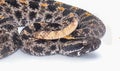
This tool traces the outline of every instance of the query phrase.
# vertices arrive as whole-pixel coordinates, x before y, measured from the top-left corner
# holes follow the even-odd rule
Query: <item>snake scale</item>
[[[25,53],[32,55],[39,56],[52,55],[56,54],[60,54],[68,56],[80,56],[87,53],[91,52],[99,48],[99,47],[101,43],[101,38],[105,33],[106,29],[104,25],[101,20],[92,14],[87,11],[84,10],[77,7],[72,6],[64,3],[52,0],[0,0],[0,58],[3,58],[10,55],[19,49]],[[19,34],[18,31],[18,27],[24,27],[22,31]]]

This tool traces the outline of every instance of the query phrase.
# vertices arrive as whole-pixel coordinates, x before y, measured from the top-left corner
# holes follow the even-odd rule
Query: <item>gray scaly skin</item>
[[[10,24],[14,22],[13,26],[18,27],[24,26],[25,27],[21,32],[20,34],[22,42],[21,50],[26,53],[29,54],[38,56],[51,55],[58,53],[59,54],[70,56],[80,56],[80,55],[88,53],[95,50],[99,47],[101,43],[100,39],[105,33],[105,27],[103,23],[97,17],[86,11],[82,9],[75,7],[59,2],[58,2],[51,0],[0,0],[0,25],[3,26],[2,24],[5,23],[5,24],[9,21],[10,21],[9,25]],[[37,32],[37,34],[42,31],[50,31],[48,32],[55,31],[60,31],[63,29],[64,29],[72,23],[70,22],[74,22],[74,19],[77,20],[78,25],[76,29],[73,32],[66,36],[58,39],[49,39],[49,40],[41,38],[42,39],[38,39],[34,37],[34,33]],[[1,59],[3,57],[1,53],[4,47],[0,48],[0,54]],[[6,56],[10,55],[7,53],[10,51],[6,51],[7,55],[6,53]],[[1,42],[2,46],[6,43]],[[10,20],[6,20],[7,18],[11,18]],[[71,30],[71,29],[67,31],[65,32],[67,32]],[[11,39],[10,42],[12,42]],[[10,47],[13,48],[13,47],[14,46]],[[10,31],[9,34],[11,33]],[[18,48],[17,46],[16,49]]]

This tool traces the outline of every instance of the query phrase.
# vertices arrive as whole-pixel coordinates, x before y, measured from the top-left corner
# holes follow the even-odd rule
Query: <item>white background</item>
[[[106,25],[107,29],[106,35],[104,36],[102,40],[102,44],[99,49],[94,52],[81,57],[77,57],[71,58],[73,57],[68,57],[60,55],[58,55],[39,57],[31,56],[23,53],[20,51],[18,51],[12,55],[8,57],[1,60],[0,61],[0,71],[74,71],[95,71],[120,71],[120,25],[120,0],[56,0],[58,1],[62,1],[62,2],[76,6],[86,10],[92,13],[101,19],[104,23]]]

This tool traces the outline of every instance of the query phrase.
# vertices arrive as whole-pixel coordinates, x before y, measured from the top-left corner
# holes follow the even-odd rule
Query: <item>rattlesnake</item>
[[[80,56],[80,55],[88,53],[95,50],[99,47],[101,43],[100,38],[104,35],[106,30],[104,25],[101,20],[100,20],[95,16],[87,11],[84,10],[74,6],[68,5],[64,3],[52,0],[0,0],[0,58],[6,57],[7,56],[13,53],[18,49],[20,48],[22,51],[28,54],[39,56],[50,55],[56,54],[60,54],[70,56]],[[24,27],[20,34],[17,32],[18,27]]]

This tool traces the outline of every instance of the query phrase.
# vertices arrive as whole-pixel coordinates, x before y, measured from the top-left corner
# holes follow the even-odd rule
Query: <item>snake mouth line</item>
[[[38,31],[34,33],[33,32],[33,37],[37,39],[40,39],[51,40],[63,38],[66,36],[68,36],[70,34],[77,28],[78,24],[78,19],[77,21],[74,17],[73,22],[69,23],[71,24],[69,25],[63,29],[62,30],[54,31]]]

